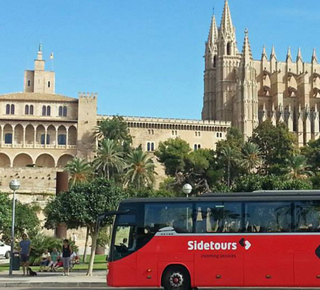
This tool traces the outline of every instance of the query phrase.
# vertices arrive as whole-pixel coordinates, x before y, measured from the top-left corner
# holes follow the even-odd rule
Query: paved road
[[[31,288],[30,287],[24,288],[14,288],[10,287],[6,289],[14,290],[38,290],[36,289],[43,290],[75,290],[79,289],[84,290],[100,290],[113,289],[115,290],[120,288],[112,288],[108,287],[98,288],[94,287],[88,288],[79,287],[79,288],[58,288],[42,288],[44,287],[34,288],[35,287]],[[159,290],[159,288],[143,288],[143,290]],[[137,288],[121,288],[121,290],[132,290],[136,289],[137,290]],[[3,288],[5,289],[7,288]]]

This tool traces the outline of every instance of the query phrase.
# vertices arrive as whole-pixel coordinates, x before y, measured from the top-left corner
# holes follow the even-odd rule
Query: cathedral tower
[[[251,84],[254,80],[254,71],[250,47],[248,38],[245,49],[249,50],[242,53],[251,54],[244,59],[241,53],[238,53],[235,29],[233,25],[228,0],[226,0],[224,6],[221,20],[220,29],[217,28],[215,16],[213,16],[208,39],[206,43],[205,58],[204,87],[204,103],[202,113],[202,120],[211,120],[232,121],[233,126],[237,126],[243,131],[247,123],[249,127],[248,133],[251,129],[257,121],[257,110],[252,108],[244,108],[242,101],[251,99],[247,106],[252,106],[253,102],[253,98],[257,98],[256,94],[251,91],[252,85],[255,89],[257,85]],[[249,81],[250,78],[250,88],[244,88],[238,87]],[[249,124],[243,118],[249,118],[254,124]],[[242,96],[248,93],[251,96]],[[251,72],[245,72],[245,68]]]
[[[231,17],[228,0],[225,0],[220,27],[217,27],[215,15],[212,19],[205,52],[204,91],[204,97],[202,113],[202,120],[231,121],[232,125],[239,128],[245,137],[250,137],[254,129],[259,123],[268,119],[275,125],[282,122],[286,124],[289,130],[296,135],[299,145],[302,146],[312,139],[318,139],[320,135],[320,119],[319,115],[320,101],[320,66],[314,49],[311,59],[311,63],[304,63],[300,47],[297,51],[297,57],[293,57],[291,49],[288,49],[285,61],[279,61],[276,54],[276,50],[273,45],[270,53],[269,60],[264,46],[260,60],[253,60],[249,40],[248,32],[246,29],[242,51],[238,53],[235,32]]]

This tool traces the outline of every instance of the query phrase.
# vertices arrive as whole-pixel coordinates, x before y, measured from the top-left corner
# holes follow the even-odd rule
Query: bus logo
[[[246,249],[244,250],[249,250],[251,248],[251,244],[247,239],[246,241],[243,237],[239,242],[240,245]]]

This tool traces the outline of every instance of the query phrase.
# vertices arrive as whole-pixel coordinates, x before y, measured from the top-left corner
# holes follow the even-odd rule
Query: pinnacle
[[[242,58],[243,58],[247,61],[252,59],[252,55],[249,39],[248,33],[248,29],[245,29],[245,36],[243,45],[242,54]]]
[[[313,51],[312,58],[311,62],[315,62],[313,61],[317,62],[318,61],[317,58],[316,54],[316,50],[314,47]]]
[[[261,59],[265,59],[263,58],[267,59],[266,48],[264,44],[263,47]]]
[[[286,56],[286,61],[292,61],[291,50],[290,46],[289,48],[288,46],[287,58]]]
[[[297,56],[297,61],[300,60],[302,61],[301,49],[299,46]]]
[[[270,59],[273,58],[277,59],[276,58],[276,55],[274,45],[272,47],[271,56],[270,54]]]

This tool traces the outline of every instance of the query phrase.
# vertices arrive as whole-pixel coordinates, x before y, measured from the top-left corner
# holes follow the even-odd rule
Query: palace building
[[[228,1],[226,0],[221,20],[220,27],[218,27],[215,16],[213,15],[205,51],[204,94],[202,116],[202,120],[211,120],[231,122],[233,126],[238,127],[246,137],[250,137],[254,128],[261,122],[270,119],[274,125],[283,121],[288,127],[290,131],[296,134],[300,147],[310,140],[319,138],[320,83],[320,69],[314,49],[310,63],[304,62],[299,48],[296,58],[293,57],[289,47],[285,61],[278,61],[274,46],[268,58],[265,47],[259,60],[253,60],[249,39],[248,30],[246,30],[241,51],[238,51],[235,29],[231,17]]]
[[[76,157],[80,157],[90,161],[94,156],[96,148],[96,142],[94,136],[94,130],[101,120],[113,118],[110,116],[97,115],[97,94],[82,93],[76,98],[55,94],[55,72],[45,70],[45,61],[42,54],[41,44],[34,62],[34,70],[26,70],[24,76],[24,88],[23,92],[0,95],[0,191],[9,192],[8,185],[11,179],[20,179],[21,185],[19,192],[27,194],[54,194],[56,185],[56,172],[62,171],[67,162]],[[227,130],[230,126],[229,121],[194,120],[137,117],[124,116],[133,139],[133,147],[141,146],[143,150],[152,153],[156,150],[160,142],[172,138],[180,137],[188,142],[193,150],[197,150],[201,148],[209,148],[214,149],[216,142],[225,138]],[[156,162],[160,179],[164,176],[163,167]]]

